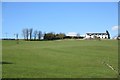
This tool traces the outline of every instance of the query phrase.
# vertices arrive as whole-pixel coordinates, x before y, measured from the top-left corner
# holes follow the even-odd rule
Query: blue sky
[[[14,34],[17,33],[18,33],[20,38],[22,38],[22,30],[25,28],[33,28],[33,30],[40,30],[43,32],[53,32],[58,33],[62,32],[64,33],[75,32],[80,34],[83,35],[87,32],[104,32],[107,30],[109,31],[112,37],[116,35],[117,34],[117,30],[113,29],[114,27],[118,25],[118,3],[116,2],[30,2],[3,2],[2,5],[2,36],[5,37],[6,37],[5,33],[9,33],[6,35],[14,39]]]

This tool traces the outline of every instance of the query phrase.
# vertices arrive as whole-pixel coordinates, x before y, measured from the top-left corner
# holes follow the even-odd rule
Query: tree
[[[56,34],[55,37],[56,39],[60,39],[59,36],[59,34]]]
[[[27,27],[25,30],[26,31],[26,35],[27,41],[29,36],[29,31]]]
[[[110,39],[110,35],[108,31],[109,30],[106,30],[107,36],[108,34],[108,39]]]
[[[42,36],[42,32],[40,31],[38,31],[38,39],[40,40]]]
[[[16,34],[17,44],[19,44],[18,34]]]
[[[16,38],[15,39],[17,42],[18,45],[19,43],[18,35],[19,37],[18,33],[16,34],[14,34]]]
[[[63,39],[65,36],[65,34],[63,33],[56,34],[52,32],[50,33],[45,33],[44,35],[44,39],[47,40],[52,40]]]
[[[16,38],[18,41],[18,34],[16,34]]]
[[[24,28],[22,31],[24,39],[25,40],[26,39],[25,30]]]
[[[63,39],[65,36],[65,34],[63,33],[59,33],[58,35],[59,39]]]
[[[29,30],[30,40],[32,40],[32,33],[33,29],[31,27]]]
[[[44,35],[44,39],[47,40],[54,40],[55,38],[55,34],[51,32],[52,33],[45,33]]]
[[[25,40],[28,40],[29,34],[29,30],[27,28],[22,30],[23,34]]]
[[[34,40],[36,40],[38,32],[36,29],[33,34],[34,34]]]

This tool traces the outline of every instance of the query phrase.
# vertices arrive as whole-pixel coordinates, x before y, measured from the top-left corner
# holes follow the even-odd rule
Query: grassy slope
[[[107,40],[101,41],[85,41],[71,40],[69,41],[38,41],[34,42],[34,41],[29,42],[25,41],[21,41],[20,44],[16,44],[16,42],[14,41],[3,41],[3,61],[13,63],[11,64],[3,64],[3,77],[10,78],[12,77],[17,78],[47,78],[52,78],[58,77],[56,78],[65,77],[71,78],[69,77],[75,78],[79,77],[81,78],[86,77],[84,78],[90,77],[94,78],[105,77],[117,77],[116,73],[102,63],[102,61],[105,61],[110,64],[116,69],[117,69],[117,62],[118,52],[117,41],[105,41]]]

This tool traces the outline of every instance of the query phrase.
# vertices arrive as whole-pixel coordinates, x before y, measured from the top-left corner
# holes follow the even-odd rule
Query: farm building
[[[108,39],[108,34],[106,33],[86,33],[85,38],[94,38],[95,36],[100,38],[103,39]]]
[[[77,36],[81,36],[79,35],[75,32],[70,32],[65,35],[67,36],[76,37]]]
[[[64,38],[65,39],[83,39],[84,37],[85,36],[81,36],[79,33],[73,32],[69,32],[69,34],[68,32]]]

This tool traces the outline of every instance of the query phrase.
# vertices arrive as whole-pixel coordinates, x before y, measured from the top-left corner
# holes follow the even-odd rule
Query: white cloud
[[[113,26],[112,29],[114,31],[119,30],[120,28],[120,26]]]

